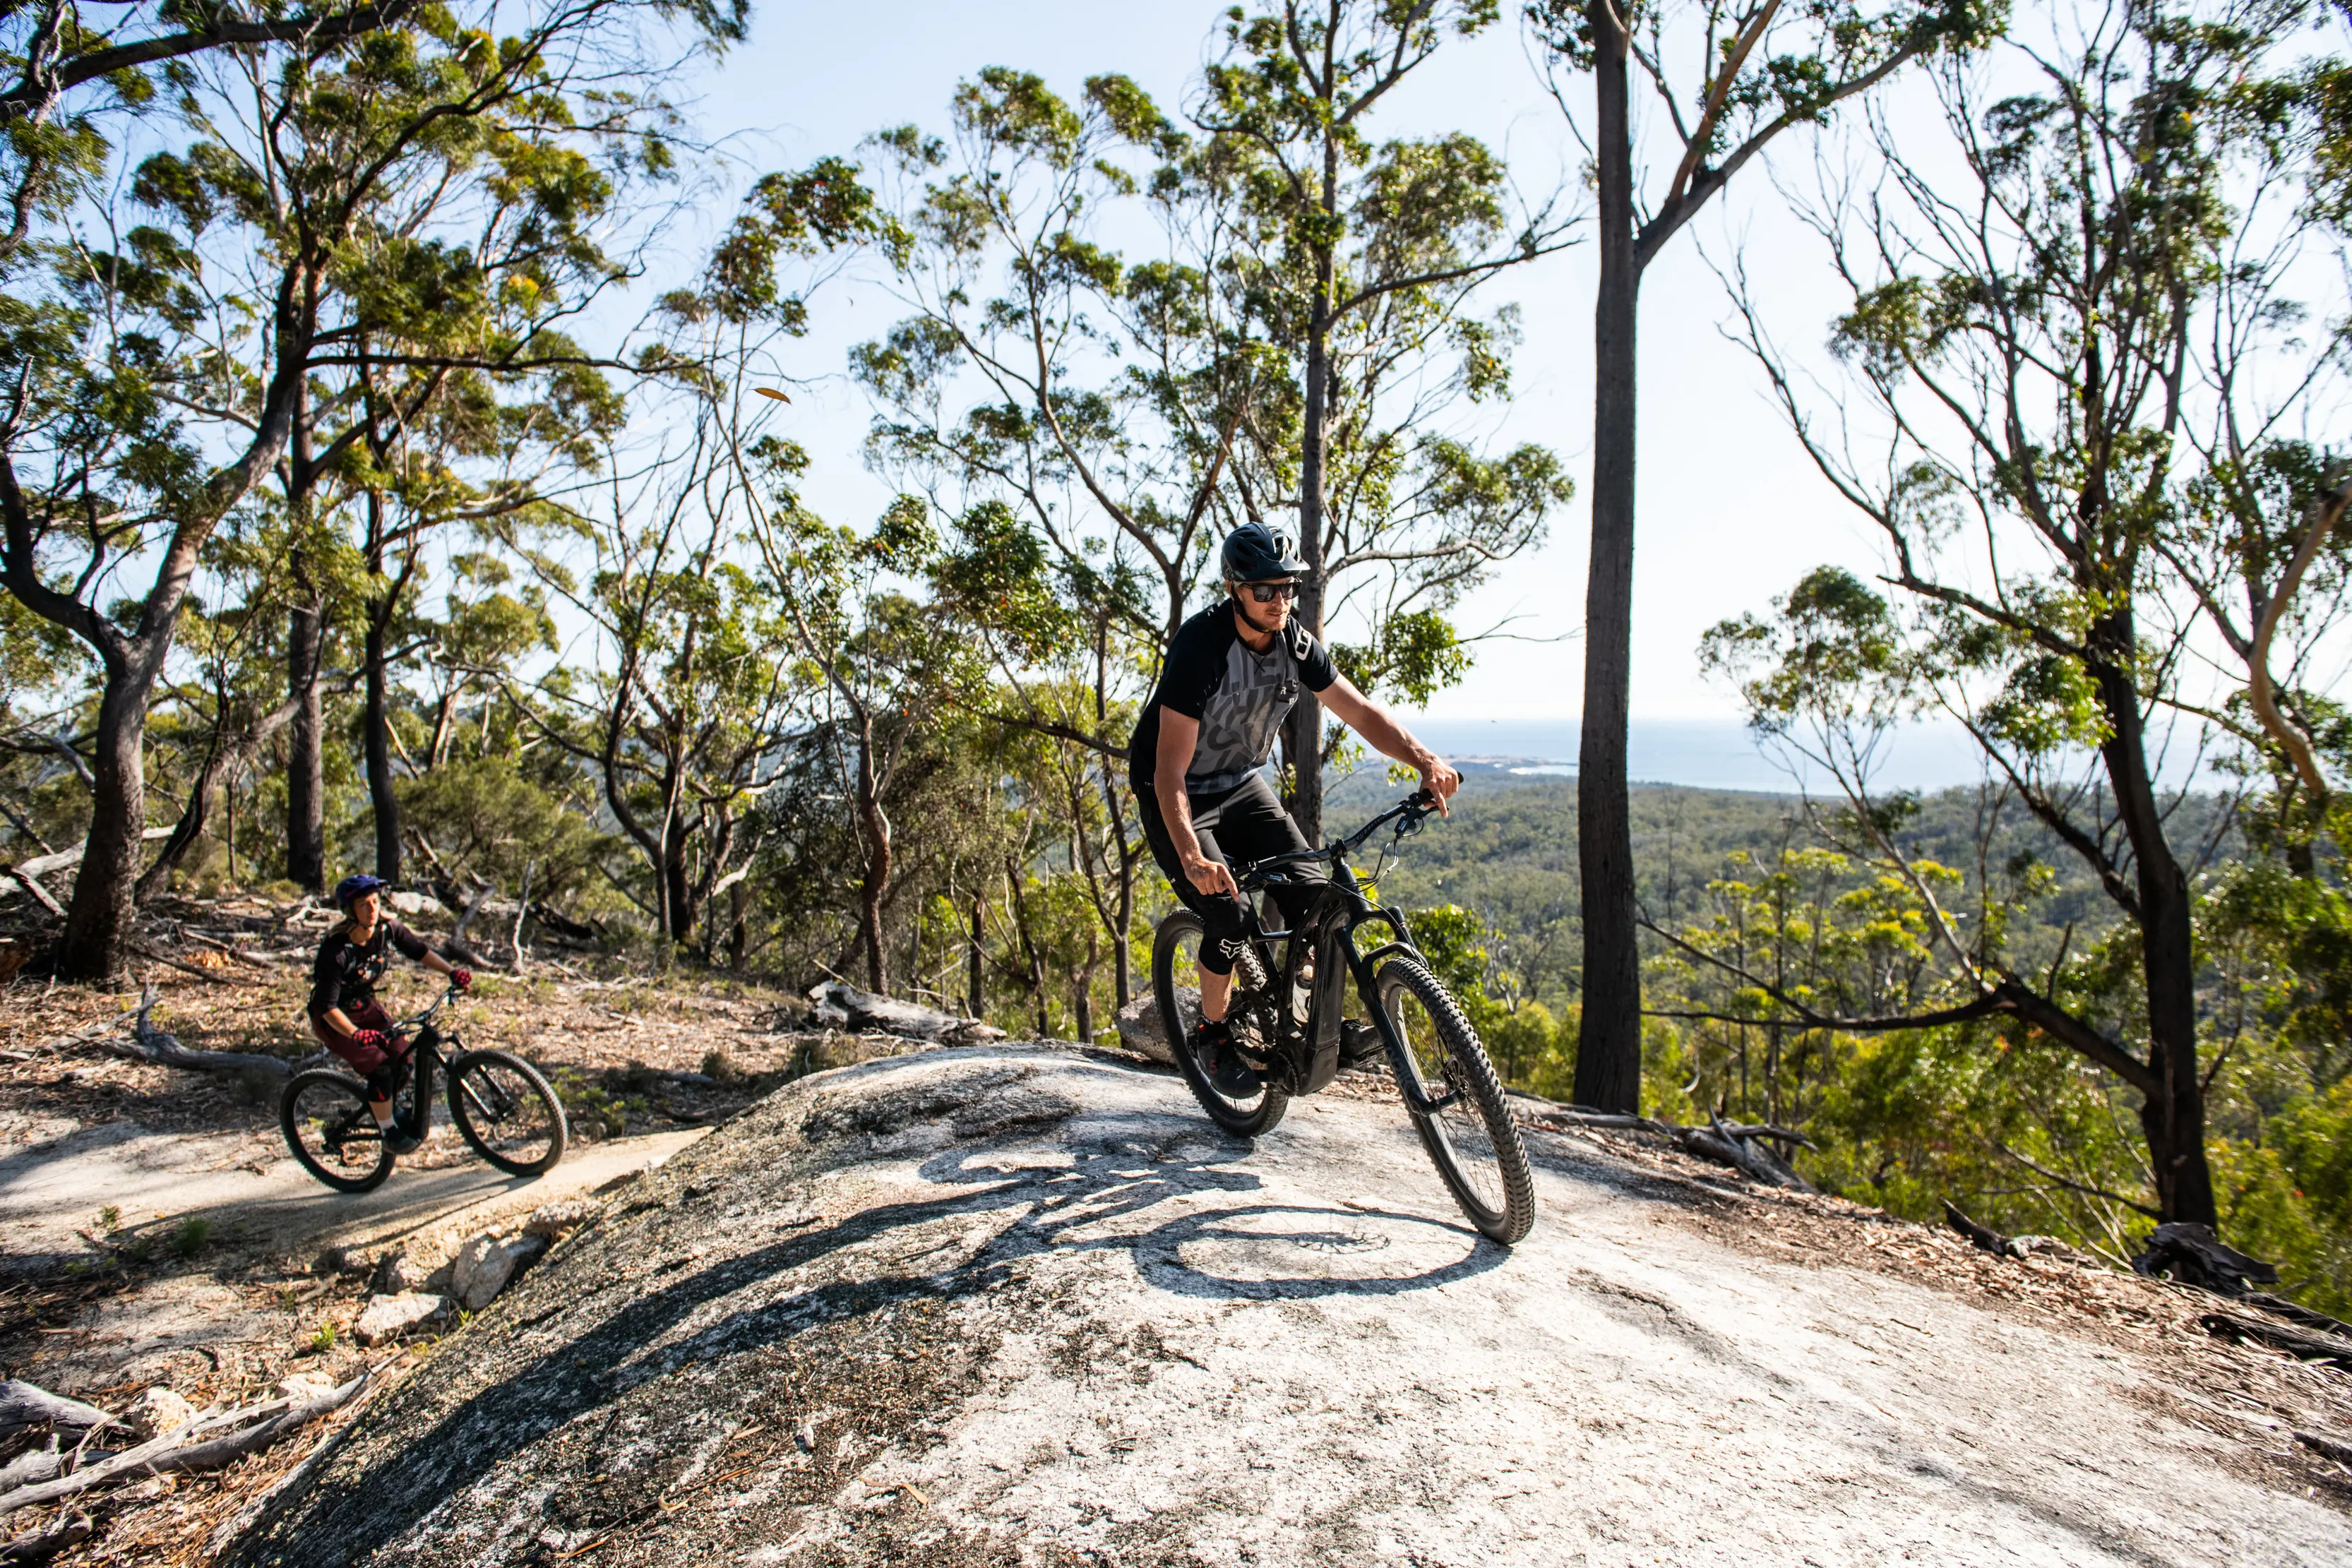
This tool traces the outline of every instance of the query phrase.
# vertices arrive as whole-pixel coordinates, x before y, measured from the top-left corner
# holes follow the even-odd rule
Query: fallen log
[[[68,1548],[88,1540],[95,1531],[95,1521],[87,1514],[64,1516],[37,1530],[15,1536],[0,1545],[0,1563],[25,1564],[45,1563]]]
[[[1718,1119],[1709,1128],[1687,1127],[1680,1130],[1676,1140],[1685,1151],[1717,1163],[1728,1165],[1765,1185],[1810,1193],[1813,1188],[1760,1145],[1737,1135]]]
[[[24,1506],[53,1501],[113,1479],[152,1474],[201,1472],[223,1468],[335,1410],[356,1396],[373,1375],[364,1370],[352,1381],[304,1402],[287,1398],[205,1416],[105,1461],[53,1480],[19,1488],[0,1497],[0,1518]]]
[[[113,1419],[104,1411],[85,1403],[55,1394],[26,1382],[12,1379],[0,1382],[0,1439],[30,1427],[45,1425],[85,1428],[107,1425]]]
[[[2011,1237],[1977,1223],[1948,1199],[1942,1202],[1948,1226],[1979,1249],[2000,1257],[2013,1257]]]
[[[2244,1304],[2251,1305],[2307,1329],[2352,1339],[2352,1324],[2290,1301],[2261,1291],[2249,1291],[2235,1299]]]
[[[2201,1315],[2199,1321],[2210,1334],[2239,1343],[2251,1340],[2304,1360],[2327,1364],[2352,1372],[2352,1340],[2316,1333],[2280,1323],[2267,1322],[2218,1311]]]
[[[68,1456],[59,1447],[56,1436],[52,1435],[47,1447],[29,1449],[0,1467],[0,1493],[21,1486],[48,1480],[63,1472]]]
[[[2165,1222],[2150,1232],[2142,1252],[2129,1260],[2135,1271],[2148,1277],[2163,1276],[2231,1297],[2243,1296],[2250,1285],[2275,1283],[2280,1276],[2275,1267],[2222,1244],[2210,1228],[2195,1222]]]
[[[983,1023],[869,992],[833,980],[814,987],[807,995],[814,1007],[813,1021],[819,1027],[886,1034],[951,1045],[982,1044],[1004,1038],[1002,1031]]]
[[[2294,1428],[2294,1437],[2298,1442],[2315,1452],[2341,1465],[2352,1467],[2352,1444],[2319,1434]]]
[[[1648,1132],[1675,1141],[1685,1153],[1738,1169],[1764,1185],[1808,1193],[1817,1191],[1781,1157],[1764,1145],[1767,1140],[1790,1146],[1814,1146],[1801,1134],[1768,1124],[1730,1124],[1712,1115],[1707,1127],[1684,1126],[1635,1114],[1606,1113],[1561,1104],[1522,1091],[1508,1091],[1511,1099],[1530,1102],[1538,1108],[1521,1112],[1521,1120],[1538,1127]]]
[[[261,1053],[200,1051],[183,1046],[173,1035],[153,1027],[149,1017],[158,997],[153,986],[143,989],[142,1004],[134,1019],[131,1036],[97,1041],[100,1048],[125,1059],[185,1070],[240,1074],[259,1087],[281,1082],[291,1074],[288,1062]]]

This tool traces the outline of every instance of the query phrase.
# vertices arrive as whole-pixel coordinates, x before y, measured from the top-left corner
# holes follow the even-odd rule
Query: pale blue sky
[[[1744,193],[1676,241],[1646,278],[1643,317],[1643,405],[1633,709],[1643,718],[1732,716],[1734,695],[1700,680],[1693,650],[1706,625],[1764,602],[1822,559],[1871,568],[1876,554],[1857,521],[1819,479],[1763,400],[1752,362],[1718,335],[1727,303],[1696,244],[1727,256],[1736,233],[1750,234],[1750,265],[1786,327],[1814,341],[1837,303],[1819,258],[1772,206],[1770,188],[1757,168]],[[1123,5],[968,0],[959,4],[761,7],[751,41],[709,78],[698,118],[751,167],[771,167],[849,151],[870,130],[909,120],[942,130],[954,85],[986,64],[1030,69],[1073,95],[1087,75],[1115,70],[1133,77],[1173,111],[1203,57],[1223,7],[1206,4]],[[1376,130],[1381,136],[1465,128],[1504,152],[1538,191],[1580,162],[1557,110],[1536,78],[1513,25],[1466,44],[1451,46],[1398,92]],[[1581,482],[1590,461],[1591,252],[1580,248],[1517,271],[1494,289],[1525,310],[1514,397],[1491,427],[1497,442],[1539,441],[1559,450]],[[1432,708],[1447,718],[1562,719],[1578,712],[1582,649],[1570,641],[1488,644],[1470,678]],[[1517,617],[1516,629],[1544,638],[1575,632],[1581,621],[1587,512],[1582,497],[1557,519],[1549,544],[1477,594],[1460,617],[1470,627]],[[795,402],[791,430],[816,457],[807,493],[819,510],[845,521],[870,517],[887,496],[857,458],[868,412],[854,390],[837,383]],[[824,298],[803,373],[837,371],[844,345],[878,333],[898,311],[872,287]]]

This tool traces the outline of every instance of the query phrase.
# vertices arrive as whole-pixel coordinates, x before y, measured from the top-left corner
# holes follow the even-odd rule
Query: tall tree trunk
[[[122,671],[110,668],[99,714],[93,771],[91,822],[68,915],[58,969],[58,978],[108,982],[125,971],[134,912],[134,888],[145,824],[143,737],[145,715],[155,671],[140,660]]]
[[[324,829],[323,737],[319,677],[323,642],[323,612],[315,602],[289,612],[288,692],[296,706],[289,739],[287,877],[314,894],[323,892],[326,879]]]
[[[395,883],[401,881],[403,851],[400,809],[394,785],[388,703],[384,613],[371,612],[364,638],[364,752],[375,838],[375,874]]]
[[[684,945],[691,937],[698,914],[688,862],[688,850],[691,835],[682,813],[674,811],[667,818],[662,837],[662,862],[659,868],[667,932],[672,942]]]
[[[1610,0],[1593,0],[1591,16],[1596,55],[1600,283],[1595,309],[1595,426],[1581,733],[1578,766],[1579,839],[1583,954],[1583,995],[1573,1095],[1579,1103],[1614,1113],[1638,1113],[1641,1067],[1641,1002],[1628,783],[1627,733],[1634,530],[1636,317],[1639,277],[1634,242],[1626,40]]]
[[[397,884],[402,879],[403,840],[400,810],[393,779],[386,643],[390,626],[416,561],[413,549],[397,578],[387,584],[384,576],[384,530],[383,492],[372,488],[367,495],[366,532],[367,559],[373,581],[385,585],[380,596],[369,601],[363,644],[363,747],[375,841],[375,874]]]
[[[860,886],[860,934],[866,956],[868,988],[877,994],[887,993],[887,960],[881,915],[884,895],[892,867],[890,824],[881,806],[875,768],[871,719],[861,723],[858,757],[857,803],[866,852],[866,864]]]
[[[971,898],[968,956],[968,1010],[971,1018],[978,1019],[985,1016],[985,990],[984,902],[982,894],[975,889]]]
[[[1042,958],[1030,928],[1022,891],[1023,878],[1015,858],[1008,853],[1005,863],[1009,899],[1014,917],[1015,929],[1026,961],[1026,977],[1034,1003],[1039,1039],[1052,1038]]]
[[[1125,829],[1118,777],[1107,752],[1097,759],[1117,862],[1116,930],[1113,934],[1114,986],[1117,1007],[1124,1009],[1131,999],[1131,936],[1133,915],[1135,856]],[[1097,734],[1107,727],[1108,643],[1108,617],[1097,621],[1097,664],[1095,686]]]
[[[2144,716],[2126,659],[2134,643],[2133,619],[2127,612],[2109,617],[2093,628],[2092,643],[2121,654],[2093,667],[2111,732],[2101,750],[2120,820],[2132,846],[2136,873],[2151,1069],[2158,1081],[2157,1090],[2144,1097],[2140,1115],[2163,1218],[2219,1226],[2218,1207],[2205,1145],[2205,1113],[2197,1050],[2197,1007],[2190,896],[2185,874],[2169,849],[2146,757]]]
[[[1298,547],[1307,569],[1292,612],[1315,637],[1323,637],[1325,522],[1331,370],[1329,351],[1335,267],[1334,250],[1328,244],[1316,249],[1317,277],[1308,319],[1299,487]],[[1302,690],[1284,726],[1284,751],[1291,768],[1290,812],[1308,844],[1321,841],[1322,780],[1320,776],[1323,728],[1322,707],[1314,695]],[[1326,135],[1320,205],[1326,217],[1335,214],[1339,183],[1339,139]]]

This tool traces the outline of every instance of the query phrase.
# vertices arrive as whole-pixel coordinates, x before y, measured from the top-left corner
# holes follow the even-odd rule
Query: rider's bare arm
[[[320,1016],[337,1033],[346,1038],[354,1038],[360,1030],[356,1025],[339,1006],[328,1009]]]
[[[1318,695],[1323,705],[1380,753],[1419,772],[1423,787],[1436,798],[1442,812],[1460,784],[1459,773],[1434,755],[1379,705],[1366,697],[1342,674]],[[1162,754],[1167,750],[1163,728]]]
[[[1184,780],[1197,745],[1200,721],[1164,706],[1160,709],[1159,735],[1153,771],[1153,789],[1166,827],[1189,879],[1204,895],[1238,893],[1228,867],[1203,855],[1192,822]]]

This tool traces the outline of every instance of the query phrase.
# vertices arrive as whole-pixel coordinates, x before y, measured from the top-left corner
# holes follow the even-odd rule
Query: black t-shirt
[[[385,917],[378,919],[370,941],[363,946],[354,942],[349,929],[335,930],[324,939],[314,964],[313,987],[308,1011],[314,1019],[332,1009],[367,1005],[374,1000],[374,987],[387,968],[388,947],[395,947],[411,961],[421,962],[428,951],[427,944],[397,921]]]
[[[1232,789],[1268,761],[1283,719],[1296,704],[1300,689],[1319,693],[1330,687],[1338,675],[1328,651],[1305,627],[1293,622],[1262,655],[1242,640],[1231,600],[1223,600],[1184,621],[1171,643],[1152,697],[1143,709],[1129,745],[1130,781],[1139,789],[1152,787],[1162,706],[1200,722],[1199,738],[1186,775],[1187,794],[1210,795]]]

